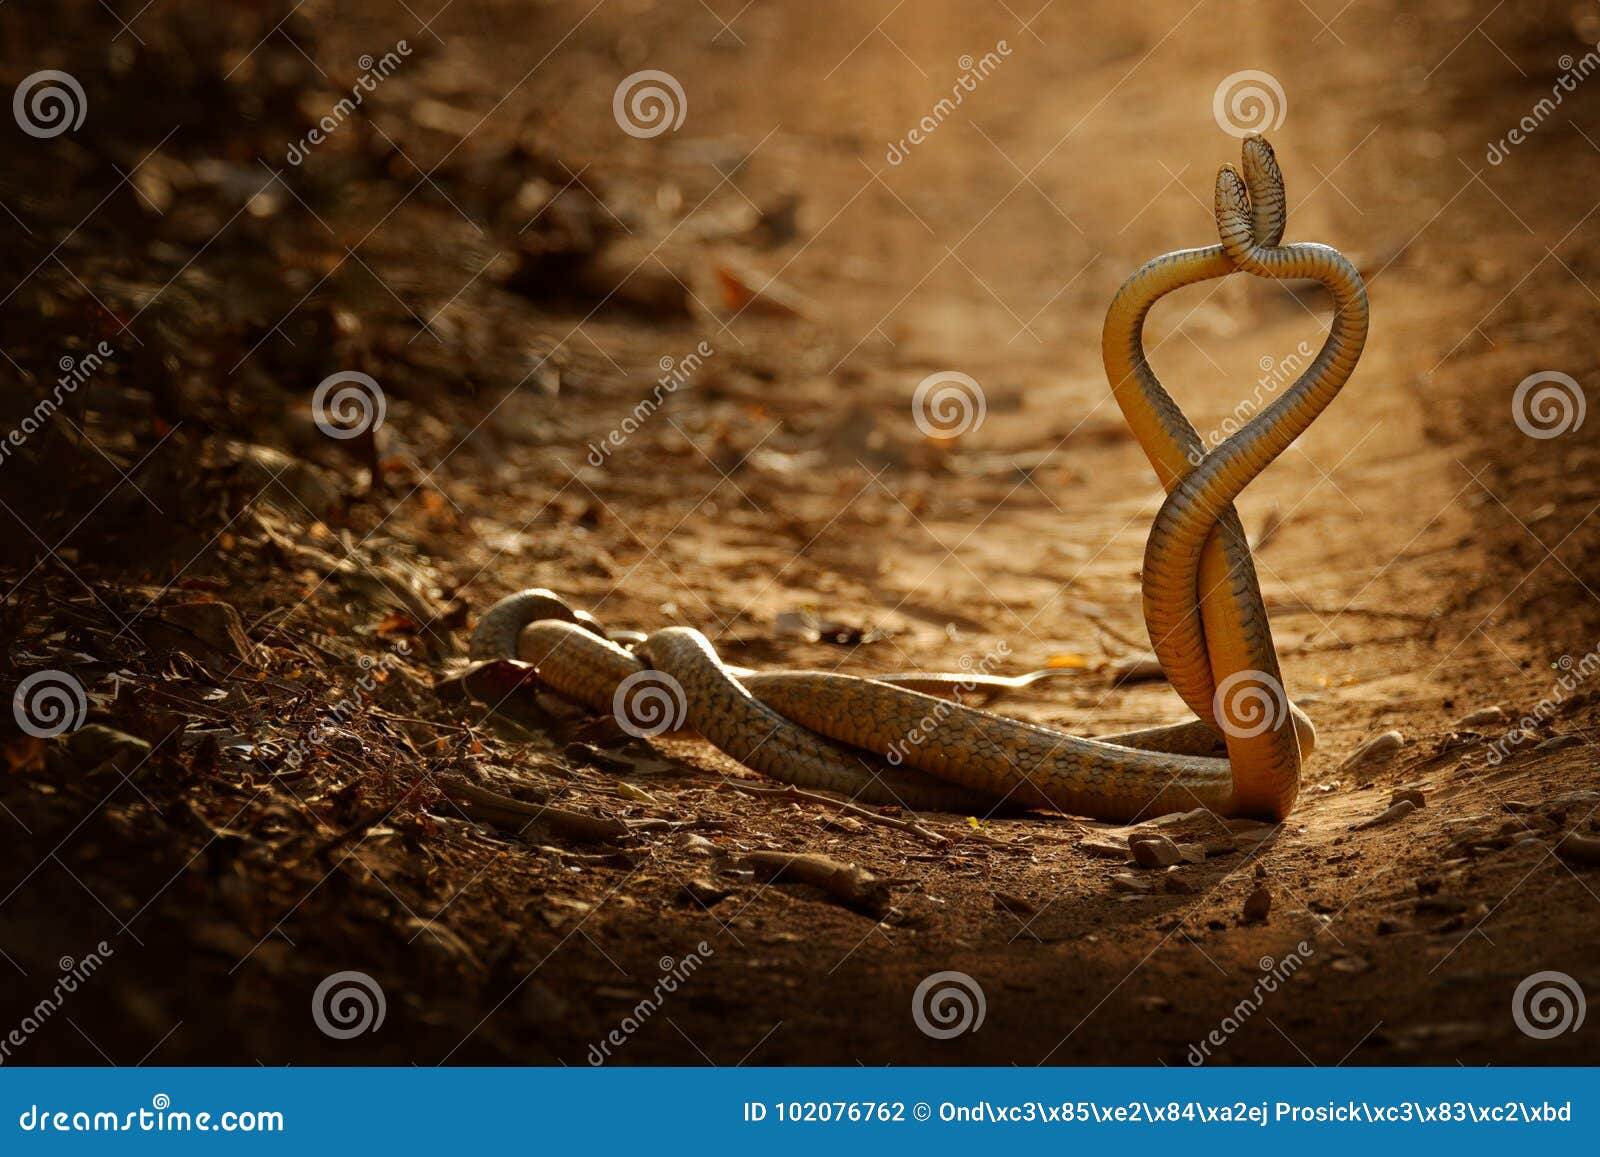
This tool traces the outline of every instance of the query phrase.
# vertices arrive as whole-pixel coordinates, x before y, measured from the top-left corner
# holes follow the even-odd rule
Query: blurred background
[[[105,943],[106,967],[14,1054],[27,1062],[584,1062],[666,966],[705,941],[706,971],[605,1059],[619,1063],[1176,1063],[1253,985],[1260,958],[1315,944],[1281,1008],[1233,1033],[1219,1058],[1237,1062],[1574,1061],[1595,1030],[1538,1041],[1505,1014],[1512,989],[1537,964],[1593,991],[1594,876],[1552,854],[1556,836],[1594,828],[1589,691],[1559,680],[1596,646],[1593,326],[1600,303],[1600,5],[1587,2],[838,2],[589,0],[13,0],[0,6],[0,84],[12,97],[0,177],[0,622],[7,693],[49,672],[65,718],[11,713],[1,790],[0,941],[23,1017],[69,960]],[[1137,571],[1160,491],[1108,395],[1098,349],[1105,307],[1125,277],[1157,253],[1212,243],[1211,183],[1249,130],[1270,136],[1289,185],[1289,239],[1338,246],[1366,277],[1374,314],[1368,350],[1343,397],[1241,500],[1290,687],[1323,734],[1291,824],[1193,867],[1179,884],[1121,883],[1067,821],[983,824],[1004,846],[930,850],[898,833],[714,789],[737,768],[689,739],[647,746],[534,702],[514,731],[435,685],[460,669],[475,615],[510,589],[549,585],[617,626],[695,625],[736,662],[861,670],[944,669],[1005,650],[1015,671],[1056,663],[1084,674],[1003,708],[1087,734],[1181,718],[1169,687],[1115,677],[1145,649]],[[1146,326],[1151,360],[1200,430],[1219,441],[1293,380],[1319,346],[1329,310],[1315,289],[1234,278],[1178,293]],[[751,847],[824,850],[898,880],[895,919],[875,923],[803,890],[762,887],[728,858]],[[988,998],[989,1031],[935,1040],[904,1010],[920,978],[947,968],[974,976]],[[663,822],[614,846],[474,811],[460,782],[595,817]],[[354,969],[386,997],[389,1029],[341,1039],[305,1012],[327,978]],[[1351,832],[1409,789],[1430,803],[1403,826]],[[1347,762],[1366,739],[1397,729],[1403,754],[1375,769]],[[1487,748],[1523,717],[1540,750],[1503,765]],[[1241,915],[1266,888],[1270,918]]]

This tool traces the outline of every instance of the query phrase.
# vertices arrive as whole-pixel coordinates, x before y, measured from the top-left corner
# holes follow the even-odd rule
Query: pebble
[[[716,845],[704,837],[693,833],[687,833],[679,843],[684,850],[694,854],[711,856],[715,854],[717,850]]]
[[[1269,916],[1272,904],[1272,895],[1266,887],[1257,886],[1246,899],[1242,910],[1245,921],[1250,922],[1265,922]]]
[[[1177,894],[1181,895],[1192,894],[1195,890],[1193,883],[1181,875],[1169,870],[1168,874],[1164,878],[1164,888],[1170,894]]]
[[[1153,892],[1154,884],[1148,878],[1137,876],[1131,873],[1121,872],[1112,875],[1111,880],[1114,889],[1120,892],[1138,894],[1147,894]]]
[[[1490,724],[1503,723],[1508,718],[1504,708],[1497,705],[1481,709],[1464,716],[1452,723],[1452,728],[1473,728]]]
[[[1417,810],[1417,804],[1408,799],[1402,799],[1391,806],[1381,814],[1362,823],[1352,826],[1351,831],[1357,831],[1370,829],[1388,825],[1406,817]]]
[[[1127,860],[1131,854],[1128,844],[1109,838],[1090,836],[1079,842],[1079,848],[1089,854],[1122,860]]]
[[[1337,767],[1336,774],[1359,766],[1374,765],[1391,757],[1404,746],[1404,736],[1397,730],[1391,730],[1379,734],[1360,746]]]
[[[1391,806],[1404,801],[1408,801],[1413,804],[1415,808],[1422,808],[1426,806],[1426,798],[1424,793],[1417,789],[1397,789],[1391,795],[1390,800]]]
[[[703,877],[696,877],[685,882],[679,892],[686,900],[709,908],[714,906],[732,893],[730,889],[726,889]]]
[[[1145,868],[1167,868],[1182,862],[1184,858],[1178,846],[1165,836],[1155,835],[1141,835],[1130,838],[1130,848],[1135,862]]]

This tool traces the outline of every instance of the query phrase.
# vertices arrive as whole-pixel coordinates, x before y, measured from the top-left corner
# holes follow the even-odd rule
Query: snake
[[[964,701],[971,692],[1001,692],[1032,680],[977,672],[865,676],[813,671],[757,671],[725,664],[705,634],[685,626],[610,635],[596,619],[545,588],[522,590],[499,600],[480,617],[469,648],[473,660],[515,659],[530,665],[540,683],[559,695],[623,722],[640,712],[650,727],[624,726],[638,735],[691,730],[739,763],[770,778],[864,802],[971,815],[1046,810],[1120,822],[1203,807],[1225,816],[1281,821],[1294,806],[1303,762],[1315,747],[1315,728],[1286,694],[1250,550],[1232,500],[1328,406],[1349,378],[1367,338],[1368,308],[1362,279],[1350,261],[1325,244],[1281,244],[1288,213],[1282,174],[1269,142],[1254,134],[1243,140],[1240,169],[1222,165],[1214,187],[1218,244],[1164,254],[1142,265],[1113,296],[1102,330],[1102,357],[1113,397],[1166,493],[1147,540],[1141,577],[1142,608],[1153,650],[1193,721],[1090,738],[1001,715]],[[1334,302],[1334,316],[1321,350],[1295,382],[1218,446],[1209,448],[1151,369],[1143,348],[1143,323],[1158,300],[1179,289],[1240,272],[1267,279],[1320,281]]]

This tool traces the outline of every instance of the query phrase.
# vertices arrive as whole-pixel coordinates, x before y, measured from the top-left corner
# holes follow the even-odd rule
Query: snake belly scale
[[[1314,745],[1315,729],[1286,693],[1247,541],[1232,502],[1249,482],[1302,433],[1347,382],[1367,336],[1367,301],[1359,273],[1335,250],[1322,245],[1280,244],[1287,213],[1281,172],[1265,139],[1246,138],[1240,172],[1225,165],[1217,178],[1215,212],[1219,244],[1162,255],[1137,270],[1114,296],[1102,331],[1102,355],[1113,396],[1167,494],[1147,541],[1143,573],[1143,611],[1153,648],[1171,684],[1196,716],[1191,722],[1092,739],[1010,718],[945,697],[954,692],[1017,687],[1031,680],[971,674],[864,677],[805,671],[758,672],[727,666],[704,635],[688,627],[662,628],[623,647],[593,619],[548,590],[525,590],[502,599],[485,613],[472,636],[473,659],[516,658],[531,665],[544,686],[595,711],[621,711],[627,691],[653,678],[670,691],[665,728],[691,729],[735,760],[769,777],[863,802],[988,815],[999,809],[1047,809],[1119,821],[1205,806],[1221,814],[1281,820],[1296,800],[1302,762]],[[1311,279],[1328,288],[1335,314],[1322,350],[1299,378],[1227,440],[1209,448],[1156,377],[1143,351],[1142,325],[1156,301],[1179,288],[1238,273],[1276,280]]]

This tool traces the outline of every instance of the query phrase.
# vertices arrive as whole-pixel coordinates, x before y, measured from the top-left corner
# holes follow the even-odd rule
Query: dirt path
[[[416,630],[380,735],[317,756],[306,779],[180,772],[146,785],[171,842],[158,850],[129,791],[90,811],[13,783],[4,802],[27,831],[0,915],[6,950],[29,974],[112,925],[120,978],[83,1025],[115,1059],[205,1060],[583,1063],[625,1017],[641,1021],[607,1056],[617,1063],[1186,1063],[1478,1063],[1593,1062],[1595,1025],[1545,1041],[1521,1033],[1510,1009],[1523,977],[1552,969],[1595,993],[1596,877],[1552,855],[1560,832],[1595,828],[1592,692],[1559,681],[1595,647],[1593,425],[1541,441],[1512,423],[1512,389],[1536,370],[1595,380],[1597,93],[1582,85],[1498,167],[1483,156],[1600,34],[1557,13],[1373,3],[1274,6],[1271,20],[1221,4],[1047,6],[1024,22],[1000,4],[730,6],[610,5],[457,2],[378,96],[360,145],[385,167],[359,184],[340,138],[284,177],[273,237],[292,229],[312,291],[280,330],[269,306],[213,364],[239,392],[230,415],[272,410],[259,391],[313,384],[355,346],[392,393],[383,487],[345,521],[373,558],[413,565],[423,596],[458,609]],[[549,585],[617,626],[696,625],[734,662],[859,670],[942,669],[1000,654],[1011,672],[1076,653],[1086,673],[1006,701],[1005,710],[1088,734],[1184,717],[1165,683],[1112,687],[1100,669],[1142,640],[1137,569],[1160,491],[1107,394],[1097,341],[1105,305],[1125,275],[1156,252],[1210,242],[1211,177],[1237,147],[1212,117],[1220,81],[1262,69],[1282,86],[1284,119],[1272,134],[1290,185],[1289,239],[1333,243],[1360,265],[1372,295],[1373,335],[1346,394],[1238,503],[1248,529],[1278,528],[1256,556],[1289,688],[1320,728],[1298,810],[1271,835],[1192,818],[1172,832],[1213,852],[1170,882],[1084,849],[1089,826],[1062,818],[990,821],[951,850],[800,806],[715,790],[735,766],[688,739],[623,749],[597,764],[566,745],[616,738],[581,719],[492,734],[479,713],[444,715],[426,687],[473,614],[516,586]],[[1328,310],[1316,296],[1235,278],[1175,295],[1148,327],[1153,362],[1202,431],[1218,430],[1244,396],[1271,397],[1319,344]],[[354,653],[394,639],[352,589],[241,521],[244,545],[183,573],[220,576],[258,645],[335,640],[337,672],[295,699],[283,655],[243,716],[225,699],[226,725],[251,735],[348,687]],[[617,295],[527,301],[505,283],[550,220],[505,165],[518,138],[560,161],[540,187],[592,192],[631,282]],[[472,764],[559,789],[574,806],[690,824],[596,849],[550,833],[475,828],[415,778],[424,761],[436,776]],[[802,888],[764,886],[737,868],[750,848],[823,851],[894,879],[897,913],[878,924]],[[300,1014],[318,980],[343,968],[378,978],[396,1031],[334,1042]],[[679,79],[688,105],[681,129],[646,140],[620,134],[610,100],[619,77],[649,67]],[[910,401],[918,381],[945,371],[969,375],[982,391],[983,421],[951,443],[924,437]],[[912,992],[937,971],[964,972],[984,995],[982,1029],[943,1041],[918,1030]],[[384,12],[309,24],[335,91],[357,57],[412,33]],[[170,604],[184,549],[171,565],[95,569],[86,582],[122,614]],[[1552,699],[1537,738],[1576,737],[1493,765],[1487,753],[1508,722],[1455,722],[1492,705],[1520,717]],[[790,638],[778,617],[804,608],[887,637],[847,647]],[[795,294],[801,318],[731,303],[719,271]],[[288,540],[339,553],[335,533],[294,512],[268,520]],[[1363,741],[1396,728],[1407,742],[1392,759],[1342,766]],[[669,360],[687,379],[623,435]],[[1404,788],[1427,804],[1396,824],[1360,831]],[[693,977],[644,1017],[660,976],[694,959]],[[82,1042],[54,1033],[46,1059],[94,1059]],[[353,466],[313,440],[305,454],[343,472]],[[1264,888],[1271,916],[1247,922],[1246,897]],[[340,339],[341,309],[361,318],[360,342]],[[683,291],[689,312],[675,320],[658,303]],[[979,71],[949,116],[938,101]]]

